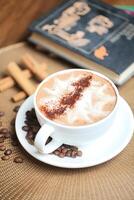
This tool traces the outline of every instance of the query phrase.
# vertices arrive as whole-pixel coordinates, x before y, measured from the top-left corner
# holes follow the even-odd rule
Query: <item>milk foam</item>
[[[109,90],[109,86],[114,92],[114,90],[111,85],[107,82],[103,84],[100,77],[100,80],[96,80],[92,79],[90,84],[89,87],[85,88],[80,97],[72,108],[67,108],[65,112],[60,116],[57,116],[57,118],[53,120],[63,124],[72,125],[81,125],[90,124],[95,122],[106,117],[112,110],[114,107],[116,100],[116,95],[110,94]],[[55,108],[59,103],[59,99],[65,95],[73,91],[74,91],[74,87],[72,83],[78,80],[84,76],[80,75],[80,73],[77,77],[72,75],[67,77],[66,80],[60,80],[57,76],[54,81],[50,89],[45,87],[42,89],[44,94],[44,97],[40,98],[39,101],[39,105],[46,105],[51,109]],[[106,104],[107,105],[111,105],[106,110],[105,108]]]

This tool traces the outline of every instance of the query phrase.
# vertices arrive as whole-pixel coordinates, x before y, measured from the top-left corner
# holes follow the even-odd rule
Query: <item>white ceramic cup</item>
[[[45,154],[53,152],[56,149],[63,144],[74,145],[78,147],[88,144],[90,141],[96,139],[106,133],[106,132],[112,125],[115,118],[116,113],[118,109],[119,99],[119,94],[117,89],[113,82],[108,79],[108,78],[101,74],[100,73],[89,70],[80,69],[67,69],[67,70],[60,71],[49,76],[39,84],[34,96],[34,106],[37,118],[41,126],[41,127],[37,134],[35,138],[34,144],[38,151]],[[114,108],[110,114],[103,119],[99,121],[92,124],[79,126],[70,126],[57,123],[56,122],[49,119],[45,116],[42,114],[37,105],[36,101],[36,97],[42,85],[50,79],[54,77],[58,74],[66,73],[66,71],[69,72],[69,70],[71,71],[82,70],[80,71],[90,72],[105,79],[110,82],[115,92],[117,98],[115,107]],[[47,144],[45,144],[49,136],[51,136],[52,140]]]

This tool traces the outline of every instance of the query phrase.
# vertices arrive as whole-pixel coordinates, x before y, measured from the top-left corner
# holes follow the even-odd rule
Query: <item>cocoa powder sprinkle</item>
[[[67,108],[72,108],[76,102],[82,95],[83,90],[90,85],[90,80],[91,82],[92,77],[93,76],[90,75],[86,76],[77,81],[72,83],[72,86],[74,86],[74,91],[64,95],[59,101],[59,106],[58,104],[57,108],[51,109],[46,105],[42,105],[40,108],[41,111],[50,119],[54,119],[58,116],[59,116],[63,114]]]

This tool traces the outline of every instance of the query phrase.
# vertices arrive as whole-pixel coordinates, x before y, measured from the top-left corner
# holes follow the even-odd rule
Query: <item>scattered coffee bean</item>
[[[0,111],[0,117],[3,117],[5,114],[3,111]]]
[[[4,154],[7,155],[11,155],[12,154],[12,150],[10,149],[6,149],[8,150],[5,150]]]
[[[13,161],[16,163],[23,163],[23,158],[19,157],[15,157]]]
[[[9,129],[7,128],[1,128],[0,131],[0,133],[7,134],[5,133],[9,133]]]
[[[4,138],[4,135],[6,134],[0,133],[0,138]]]
[[[4,146],[0,146],[0,151],[5,151],[6,149],[7,148],[3,145]]]
[[[11,137],[11,134],[10,133],[6,133],[4,136],[5,139],[7,139]]]
[[[14,140],[18,139],[17,138],[15,131],[14,132],[10,132],[12,133],[10,134],[12,139]]]
[[[18,146],[18,141],[16,140],[14,140],[11,142],[12,146]]]
[[[0,143],[4,143],[4,138],[2,138],[4,137],[0,138]]]
[[[9,159],[10,157],[11,156],[5,155],[1,157],[2,161],[3,159],[4,161]]]
[[[20,107],[21,106],[18,106],[14,107],[13,111],[17,113]]]
[[[10,123],[11,126],[15,126],[15,118],[13,118]]]

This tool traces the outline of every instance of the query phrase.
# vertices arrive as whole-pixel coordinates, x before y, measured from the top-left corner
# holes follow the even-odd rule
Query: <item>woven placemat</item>
[[[134,200],[134,140],[133,138],[126,148],[117,156],[113,159],[101,165],[89,168],[81,169],[63,169],[48,165],[38,161],[26,153],[24,149],[20,145],[15,147],[11,146],[11,139],[7,139],[5,142],[6,146],[11,148],[13,152],[10,159],[6,161],[0,160],[0,200],[71,200]],[[68,64],[51,57],[49,58],[40,52],[35,50],[23,43],[0,50],[0,77],[5,71],[6,65],[11,61],[15,61],[19,63],[21,58],[24,53],[29,52],[38,60],[47,62],[49,66],[48,71],[51,73],[65,68]],[[16,104],[11,102],[10,97],[19,90],[15,87],[0,94],[0,110],[4,110],[5,115],[2,119],[3,125],[10,128],[10,122],[14,115],[13,108],[21,103]],[[134,103],[132,98],[134,95],[134,80],[133,78],[119,89],[121,94],[128,102],[134,111]],[[20,156],[24,158],[24,163],[14,163],[12,159],[16,156]],[[4,153],[0,152],[0,158]],[[118,133],[118,126],[117,128],[117,135]]]

